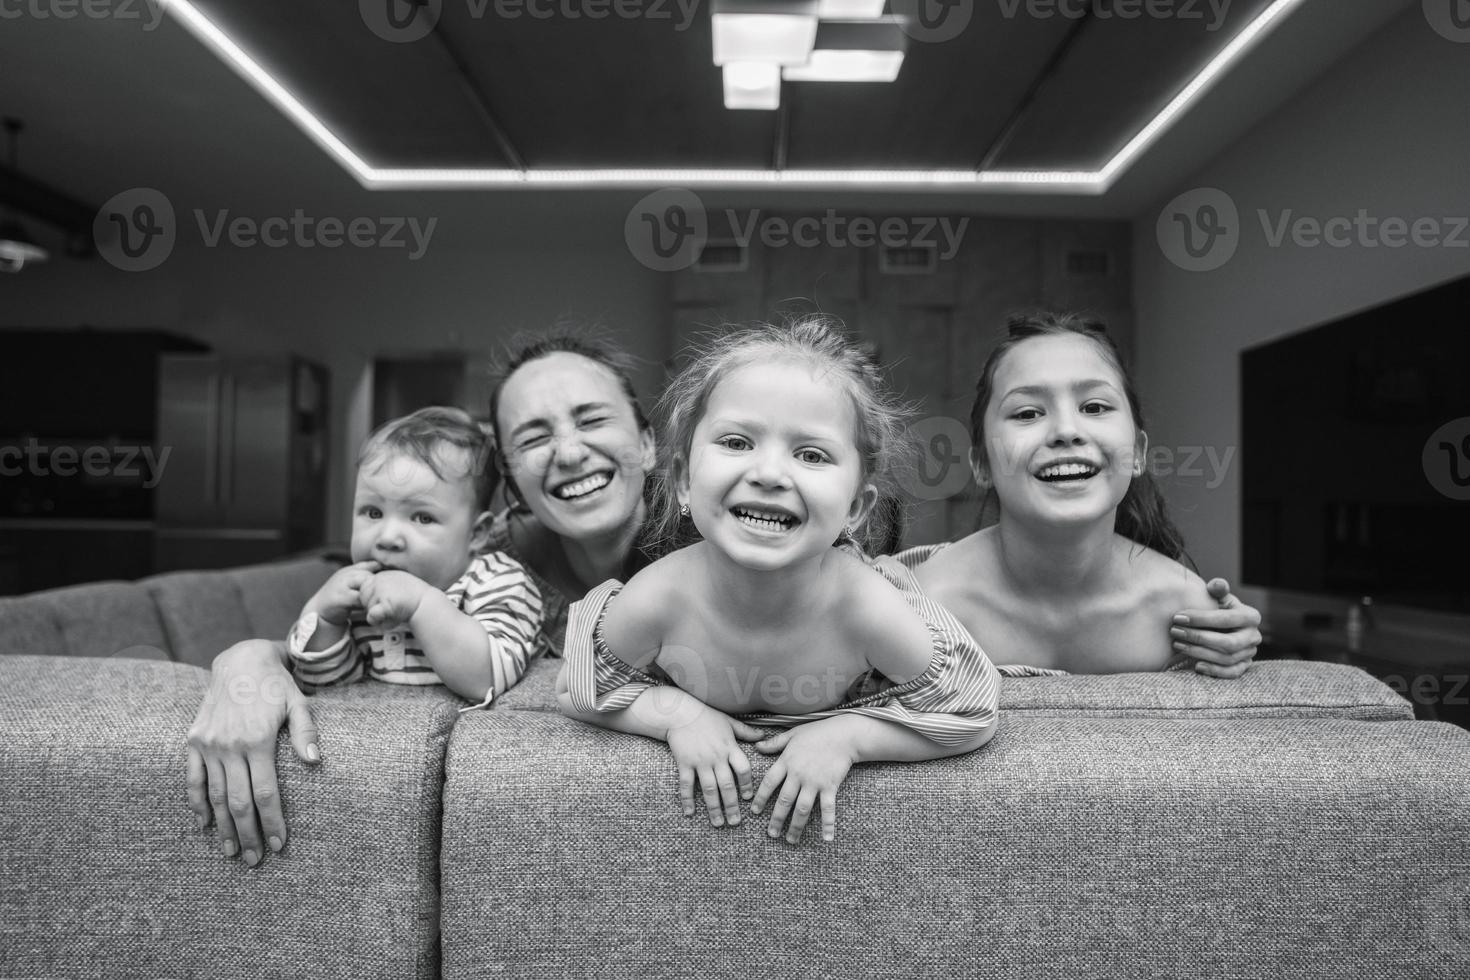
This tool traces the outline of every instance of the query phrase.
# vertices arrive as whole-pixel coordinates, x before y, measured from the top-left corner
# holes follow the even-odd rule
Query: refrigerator
[[[328,450],[328,374],[321,366],[299,358],[239,360],[197,355],[165,355],[160,358],[156,457],[167,454],[155,493],[154,571],[228,567],[272,560],[322,545],[325,533]]]

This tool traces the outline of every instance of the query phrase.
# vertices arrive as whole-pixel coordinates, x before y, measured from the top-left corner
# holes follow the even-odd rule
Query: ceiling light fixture
[[[711,10],[714,65],[721,66],[738,62],[771,64],[783,66],[805,64],[812,50],[818,25],[817,0],[713,0]]]
[[[715,186],[852,186],[870,190],[893,186],[999,192],[1103,194],[1147,148],[1219,78],[1303,0],[1275,0],[1235,37],[1180,93],[1099,171],[902,170],[898,171],[842,170],[787,170],[614,168],[569,170],[485,168],[379,168],[368,165],[241,48],[186,0],[166,0],[165,9],[289,118],[363,186],[375,190],[417,188],[530,187]]]
[[[32,238],[18,219],[12,215],[0,221],[0,270],[8,272],[19,272],[27,265],[46,261],[51,254]],[[11,172],[18,173],[18,137],[24,126],[20,120],[5,116],[3,123],[8,139],[9,149],[8,164]]]
[[[893,82],[897,77],[902,65],[907,44],[902,21],[895,16],[873,20],[822,21],[819,25],[814,49],[807,65],[784,68],[783,75],[787,81],[818,82]]]
[[[779,108],[781,87],[781,66],[774,64],[744,62],[728,63],[723,66],[724,105],[728,109],[737,110],[741,109],[772,110]]]
[[[878,18],[882,16],[887,0],[819,0],[819,16],[823,19],[852,19],[857,20]]]

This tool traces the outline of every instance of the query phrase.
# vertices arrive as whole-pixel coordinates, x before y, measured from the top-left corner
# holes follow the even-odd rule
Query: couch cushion
[[[531,663],[526,673],[518,683],[495,699],[494,706],[498,708],[549,712],[559,714],[560,710],[555,691],[556,680],[564,659],[544,654]]]
[[[250,638],[284,639],[301,607],[339,565],[331,561],[315,557],[225,570],[172,572],[142,580],[154,597],[171,646],[178,661],[208,667],[218,653],[236,642]]]
[[[674,768],[665,745],[527,710],[467,714],[451,734],[445,791],[441,871],[443,966],[445,977],[702,976],[725,978],[943,976],[1008,978],[1252,977],[1335,978],[1344,976],[1449,980],[1469,975],[1470,793],[1460,776],[1470,764],[1470,734],[1445,724],[1317,719],[1200,720],[1009,716],[991,745],[969,756],[923,763],[857,766],[839,791],[837,841],[790,846],[767,838],[759,817],[720,830],[679,815]],[[758,778],[770,761],[747,749]]]
[[[145,659],[167,659],[168,640],[148,590],[133,582],[99,582],[0,599],[0,653],[54,656],[103,657],[120,655]]]
[[[1364,720],[1408,720],[1414,718],[1412,705],[1382,682],[1358,668],[1329,663],[1273,660],[1254,663],[1241,678],[1230,680],[1208,677],[1189,669],[1150,674],[1080,675],[1004,679],[1001,697],[1002,712],[1059,713],[1119,717],[1334,717]]]
[[[208,685],[208,672],[182,664],[0,657],[0,840],[0,917],[0,974],[9,977],[292,977],[400,980],[438,977],[438,851],[441,785],[446,741],[460,703],[434,690],[361,682],[310,699],[324,757],[317,767],[297,761],[283,733],[275,758],[290,837],[286,849],[252,870],[222,856],[213,834],[195,829],[185,793],[186,733]]]

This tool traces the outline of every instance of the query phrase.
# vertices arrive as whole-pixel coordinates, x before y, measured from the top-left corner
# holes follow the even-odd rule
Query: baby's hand
[[[341,627],[347,624],[350,611],[360,604],[360,588],[371,579],[381,566],[376,561],[368,560],[343,567],[333,574],[314,596],[309,606],[323,621]]]
[[[367,621],[375,627],[386,628],[407,623],[417,611],[423,596],[430,587],[419,578],[409,573],[397,570],[387,570],[374,575],[358,589],[361,603],[366,612]]]
[[[696,777],[701,788],[711,826],[738,825],[741,819],[741,799],[749,799],[751,794],[751,768],[736,739],[753,741],[762,737],[764,733],[707,706],[690,721],[669,729],[666,739],[677,766],[679,790],[684,816],[692,816],[694,811],[694,788]]]
[[[769,837],[778,838],[789,814],[791,818],[786,837],[787,843],[796,844],[800,841],[815,803],[820,801],[822,812],[822,838],[829,842],[835,838],[836,818],[836,792],[855,761],[845,741],[835,737],[819,720],[787,730],[757,743],[756,749],[765,754],[781,753],[780,757],[767,773],[756,792],[751,808],[752,815],[758,815],[779,785],[781,790],[771,814],[768,831]]]

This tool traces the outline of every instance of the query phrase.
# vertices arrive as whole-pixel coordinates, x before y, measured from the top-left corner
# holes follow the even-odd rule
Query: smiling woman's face
[[[654,464],[654,442],[651,433],[640,430],[632,406],[617,377],[603,366],[578,354],[556,352],[522,365],[502,385],[498,407],[498,425],[509,473],[526,503],[545,528],[570,539],[588,539],[625,530],[631,521],[641,520],[645,477]]]

